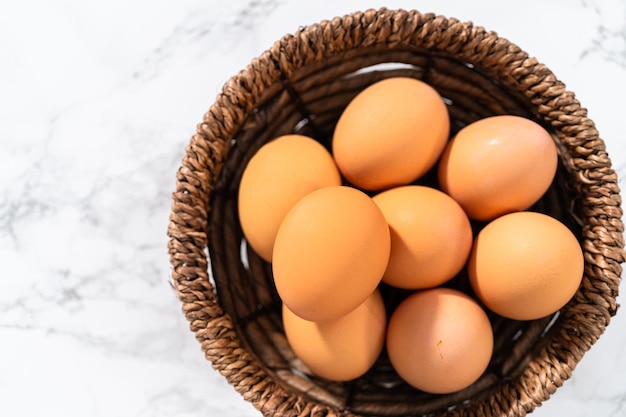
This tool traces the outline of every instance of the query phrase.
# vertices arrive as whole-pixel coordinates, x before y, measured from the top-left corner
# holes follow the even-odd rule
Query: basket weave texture
[[[286,35],[227,82],[191,138],[177,176],[168,232],[173,284],[182,303],[182,309],[206,357],[239,393],[266,416],[523,416],[541,404],[570,377],[577,364],[603,332],[618,308],[616,301],[624,259],[622,212],[617,178],[603,142],[584,108],[547,67],[507,40],[470,22],[414,11],[380,9],[350,14],[303,28],[293,35]],[[312,377],[289,348],[282,329],[279,300],[272,282],[271,267],[246,246],[237,217],[237,188],[244,166],[260,146],[281,134],[298,133],[312,137],[329,147],[335,122],[349,101],[360,91],[376,81],[393,76],[408,76],[426,81],[441,94],[449,108],[453,133],[474,120],[497,114],[516,114],[536,120],[552,133],[560,153],[558,174],[547,194],[531,209],[553,215],[569,227],[578,236],[584,252],[585,268],[581,286],[570,303],[552,317],[523,323],[490,315],[495,335],[494,355],[486,374],[470,387],[454,394],[432,395],[415,390],[397,378],[383,354],[372,370],[357,380],[342,384]],[[468,284],[462,275],[449,284],[462,289]]]

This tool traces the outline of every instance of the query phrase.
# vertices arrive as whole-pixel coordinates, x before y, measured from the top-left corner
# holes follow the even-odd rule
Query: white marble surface
[[[105,2],[70,0],[3,0],[0,4],[0,255],[2,270],[0,285],[0,416],[62,416],[145,417],[254,416],[259,415],[207,364],[183,317],[169,281],[166,228],[175,173],[190,135],[224,82],[285,33],[295,31],[301,25],[368,7],[413,8],[471,20],[512,40],[547,64],[577,95],[598,127],[621,178],[626,175],[626,146],[622,100],[626,97],[626,0],[535,0],[523,2],[477,1],[300,1],[113,0]],[[533,416],[626,416],[626,311],[620,310],[604,335],[580,363],[572,378]]]

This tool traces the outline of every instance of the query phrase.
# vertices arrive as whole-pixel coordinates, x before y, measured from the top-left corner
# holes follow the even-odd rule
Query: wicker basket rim
[[[302,28],[295,33],[286,35],[250,63],[247,68],[228,80],[191,139],[178,172],[168,230],[173,283],[183,304],[183,310],[209,361],[243,396],[265,415],[286,415],[288,411],[297,415],[348,415],[348,411],[309,401],[305,396],[292,392],[273,379],[253,355],[242,348],[232,319],[220,306],[209,277],[209,261],[205,252],[207,244],[206,228],[209,198],[229,150],[230,142],[267,91],[283,84],[300,69],[319,64],[339,53],[361,48],[420,48],[458,57],[494,76],[504,84],[523,93],[543,118],[559,135],[569,137],[571,153],[577,150],[575,168],[581,185],[593,201],[588,203],[593,219],[584,230],[587,268],[601,268],[607,282],[599,292],[602,299],[590,307],[590,317],[603,317],[592,324],[598,329],[581,349],[564,358],[554,357],[558,352],[543,352],[564,367],[558,369],[549,361],[533,363],[516,384],[503,386],[496,394],[476,405],[477,410],[495,408],[519,415],[530,412],[549,397],[570,375],[577,363],[600,335],[617,309],[615,301],[624,259],[619,188],[608,155],[592,121],[587,118],[586,111],[550,70],[509,41],[472,23],[428,13],[381,8],[338,17]],[[535,378],[537,371],[546,375],[541,388],[526,392],[525,381]]]

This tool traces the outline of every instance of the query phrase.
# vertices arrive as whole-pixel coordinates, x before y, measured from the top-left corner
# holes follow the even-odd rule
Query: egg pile
[[[511,115],[490,116],[467,125],[450,138],[450,120],[446,104],[436,90],[421,80],[396,76],[376,83],[361,91],[343,111],[334,130],[330,152],[314,139],[295,134],[278,137],[261,147],[246,165],[240,182],[238,208],[242,230],[251,248],[272,266],[273,279],[284,307],[282,313],[285,334],[294,353],[315,375],[335,381],[347,381],[367,373],[384,349],[398,375],[413,387],[429,393],[452,393],[473,384],[485,371],[493,353],[493,332],[487,311],[514,320],[532,320],[552,314],[568,303],[580,284],[583,272],[583,254],[577,239],[565,225],[548,215],[528,210],[548,189],[556,174],[558,155],[553,139],[543,127],[527,118]],[[409,293],[390,313],[386,308],[380,285],[402,289]],[[471,293],[444,286],[463,271],[469,278]],[[429,172],[436,172],[436,186],[420,184],[420,179]],[[473,232],[472,224],[482,225]]]

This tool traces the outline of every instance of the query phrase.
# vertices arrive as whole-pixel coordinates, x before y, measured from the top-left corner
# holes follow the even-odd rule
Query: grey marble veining
[[[0,3],[0,210],[0,259],[3,267],[0,300],[0,416],[104,416],[108,417],[223,416],[259,415],[206,362],[180,310],[180,305],[170,285],[166,230],[175,175],[188,140],[225,81],[284,34],[315,21],[367,7],[414,8],[473,21],[506,36],[548,64],[577,95],[597,124],[620,178],[626,174],[626,154],[621,109],[613,104],[626,95],[626,2],[622,0],[577,1],[533,0],[515,7],[488,0],[439,2],[413,1],[247,1],[211,2],[192,0],[177,2],[137,0],[98,3],[69,0]],[[543,416],[626,416],[626,321],[621,309],[603,336],[581,362],[569,382],[532,415]]]
[[[626,3],[622,0],[603,1],[602,2],[590,1],[583,1],[582,4],[590,13],[591,17],[596,19],[595,28],[595,34],[591,40],[591,44],[583,51],[583,57],[588,54],[600,54],[606,60],[614,63],[622,67],[626,66]]]

